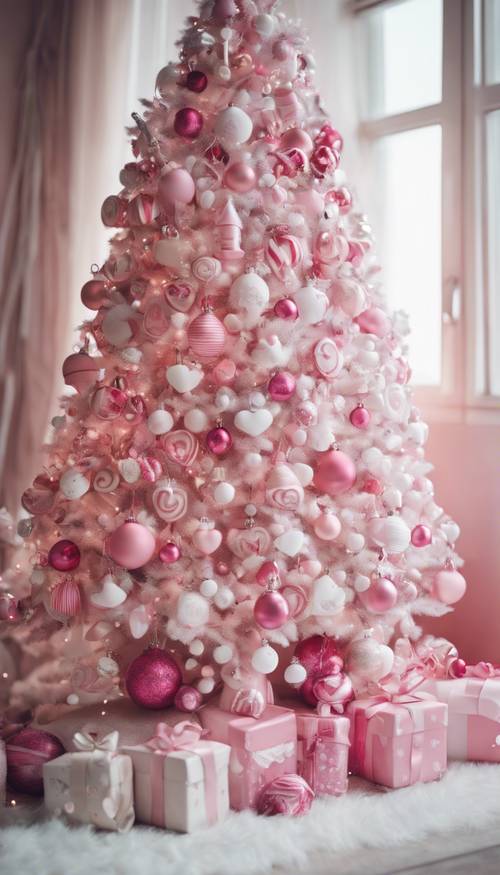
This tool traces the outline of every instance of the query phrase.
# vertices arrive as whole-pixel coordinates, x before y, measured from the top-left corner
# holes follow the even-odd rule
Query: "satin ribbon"
[[[204,791],[207,825],[212,825],[217,822],[217,772],[214,752],[211,745],[200,740],[206,733],[200,725],[185,720],[173,726],[163,723],[157,724],[154,736],[145,742],[145,746],[151,749],[155,755],[167,756],[171,752],[179,750],[187,750],[200,757],[202,763],[204,779]],[[162,768],[158,768],[158,762],[154,755],[151,759],[150,775],[151,791],[151,824],[161,827],[165,827],[165,786],[164,763]]]
[[[481,661],[475,665],[467,667],[465,676],[482,679],[494,678],[495,677],[500,677],[500,666],[485,661]]]
[[[89,752],[100,752],[110,754],[114,753],[118,750],[119,734],[116,730],[102,737],[95,737],[88,733],[82,732],[76,732],[73,737],[74,746],[80,751]]]

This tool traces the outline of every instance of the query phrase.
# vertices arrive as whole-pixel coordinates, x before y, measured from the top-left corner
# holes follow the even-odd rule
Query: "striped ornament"
[[[78,614],[81,609],[81,599],[80,588],[73,578],[67,577],[57,584],[52,592],[51,601],[52,609],[59,614],[70,617]]]
[[[161,212],[161,207],[157,200],[146,194],[140,194],[128,205],[128,220],[131,226],[143,226],[155,223]]]
[[[303,251],[299,239],[285,232],[275,231],[267,242],[265,253],[267,261],[273,272],[280,280],[284,280],[289,270],[295,268],[301,263],[303,256]]]
[[[189,344],[193,353],[203,359],[207,359],[214,358],[220,355],[224,350],[226,334],[224,326],[220,320],[212,313],[207,312],[201,314],[194,319],[188,327],[187,335]]]

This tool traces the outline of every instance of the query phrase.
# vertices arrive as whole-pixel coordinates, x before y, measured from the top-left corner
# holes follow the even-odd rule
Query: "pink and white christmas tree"
[[[36,670],[39,698],[74,703],[111,698],[125,691],[148,708],[175,703],[189,711],[224,684],[221,706],[258,716],[267,697],[269,674],[299,689],[309,704],[327,700],[340,710],[353,695],[388,676],[401,676],[417,655],[446,665],[457,653],[445,643],[421,638],[418,615],[442,615],[466,590],[454,547],[459,528],[435,502],[424,449],[428,429],[411,400],[406,315],[387,311],[369,227],[342,169],[342,137],[325,113],[314,85],[314,63],[303,31],[266,0],[217,0],[203,3],[182,34],[179,59],[159,72],[154,96],[132,130],[133,160],[121,170],[119,191],[104,201],[101,218],[112,234],[108,259],[82,288],[82,301],[93,313],[81,328],[81,350],[65,359],[62,372],[69,389],[55,420],[45,468],[22,498],[29,517],[20,524],[25,541],[3,583],[2,611],[9,622],[31,619],[35,640],[51,638],[58,660]]]

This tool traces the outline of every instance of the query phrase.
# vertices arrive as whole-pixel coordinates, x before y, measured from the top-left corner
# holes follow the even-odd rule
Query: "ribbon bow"
[[[155,735],[144,743],[147,747],[151,748],[156,752],[167,752],[189,748],[198,742],[205,733],[201,726],[187,721],[181,721],[173,726],[163,723],[158,723],[155,730]]]
[[[472,666],[467,666],[466,677],[473,677],[482,679],[486,679],[496,677],[500,677],[500,666],[496,666],[489,662],[482,661]]]
[[[93,737],[90,733],[82,732],[76,732],[73,737],[73,743],[78,750],[86,752],[94,752],[99,751],[107,753],[115,753],[118,747],[119,735],[118,731],[113,731],[102,737]]]

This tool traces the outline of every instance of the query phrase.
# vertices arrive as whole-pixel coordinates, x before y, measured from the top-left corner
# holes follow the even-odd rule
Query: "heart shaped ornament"
[[[333,378],[341,370],[343,363],[343,354],[332,339],[327,337],[320,340],[314,347],[313,357],[317,368],[320,373],[328,379]]]
[[[255,437],[259,436],[265,432],[271,425],[273,421],[273,416],[267,409],[262,408],[255,410],[241,410],[235,415],[234,424],[238,430],[250,436]]]
[[[131,633],[134,639],[140,639],[148,632],[150,625],[150,618],[147,606],[145,605],[140,605],[133,609],[129,617],[129,625]]]
[[[112,609],[122,604],[127,599],[127,594],[115,582],[112,576],[109,574],[102,579],[102,589],[98,592],[91,594],[90,600],[93,605],[101,609]]]
[[[314,471],[312,467],[304,463],[297,462],[291,465],[291,467],[300,484],[304,487],[306,487],[311,484],[314,475]]]
[[[196,297],[196,290],[188,283],[180,280],[168,284],[164,290],[164,297],[166,302],[171,308],[180,313],[187,313],[191,308]]]
[[[166,377],[167,381],[175,390],[181,394],[189,392],[196,388],[202,380],[204,375],[202,371],[196,367],[191,368],[184,364],[176,364],[166,368]]]
[[[301,531],[292,529],[280,535],[274,542],[275,545],[278,550],[291,558],[295,557],[300,551],[304,542],[304,533]]]
[[[246,529],[230,529],[227,535],[227,544],[230,550],[238,557],[243,560],[249,557],[261,557],[266,555],[269,551],[271,544],[271,539],[267,530],[260,526],[256,526]]]
[[[311,613],[316,616],[334,615],[343,610],[345,602],[345,594],[343,589],[337,585],[329,575],[323,575],[314,581],[313,588]]]
[[[216,551],[222,542],[222,533],[218,530],[214,528],[210,529],[202,526],[194,532],[192,539],[194,544],[200,552],[205,555],[209,555]]]
[[[175,481],[165,478],[158,481],[152,496],[153,507],[158,516],[167,522],[173,522],[183,517],[187,513],[188,499],[186,490],[175,483]]]
[[[188,466],[195,460],[198,450],[198,442],[194,436],[187,430],[181,429],[169,433],[163,437],[161,443],[169,459],[184,467]]]

